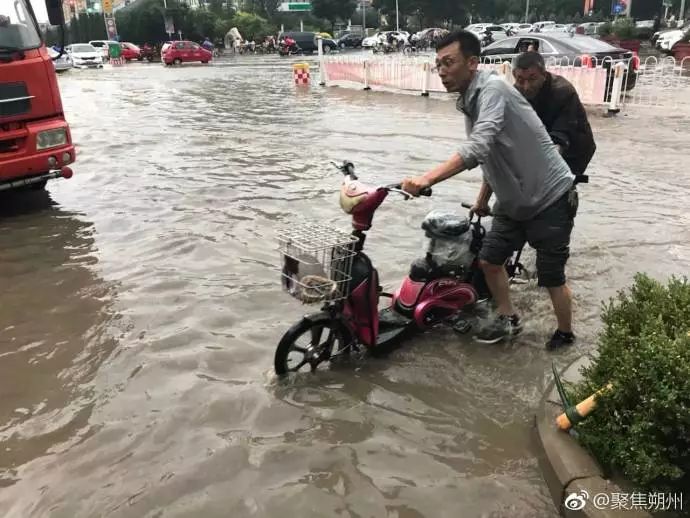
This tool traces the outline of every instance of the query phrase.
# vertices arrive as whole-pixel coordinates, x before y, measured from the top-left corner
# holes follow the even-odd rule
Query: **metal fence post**
[[[370,86],[369,85],[369,69],[368,60],[364,60],[363,62],[364,74],[364,90],[371,90]]]
[[[614,66],[614,75],[608,112],[610,114],[621,112],[620,111],[622,88],[624,77],[624,70],[627,66],[623,63],[619,63]]]
[[[325,61],[323,49],[323,40],[320,36],[317,39],[318,52],[319,64],[319,86],[326,86]]]
[[[425,97],[429,97],[429,89],[431,73],[431,68],[430,63],[425,61],[424,63],[424,67],[422,87],[422,91],[421,95]]]

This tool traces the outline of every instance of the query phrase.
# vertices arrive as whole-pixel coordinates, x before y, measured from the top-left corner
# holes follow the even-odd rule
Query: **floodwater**
[[[280,383],[272,374],[273,351],[280,337],[307,309],[280,291],[274,233],[277,227],[308,215],[348,228],[337,204],[338,174],[329,167],[329,160],[353,159],[364,181],[386,183],[423,172],[450,154],[464,135],[463,122],[451,101],[331,88],[296,91],[287,61],[263,57],[278,68],[136,65],[100,71],[71,71],[60,78],[63,101],[79,150],[74,179],[49,183],[49,192],[0,198],[0,515],[6,518],[47,517],[383,517],[549,517],[557,515],[536,460],[532,416],[549,378],[552,360],[560,367],[594,347],[601,301],[628,285],[640,269],[660,278],[688,271],[690,252],[690,180],[686,160],[690,119],[683,113],[636,109],[609,120],[592,111],[591,117],[599,148],[591,166],[592,184],[583,186],[569,269],[576,302],[575,317],[579,345],[553,355],[542,348],[554,325],[546,295],[531,284],[513,288],[527,328],[514,343],[482,347],[444,327],[414,338],[391,356]],[[436,187],[434,198],[404,202],[391,197],[378,213],[367,244],[386,288],[393,289],[421,248],[420,220],[431,208],[458,209],[460,201],[472,199],[481,181],[475,170]]]

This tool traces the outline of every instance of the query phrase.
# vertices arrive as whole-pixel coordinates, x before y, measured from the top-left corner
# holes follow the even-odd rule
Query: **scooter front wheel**
[[[282,338],[276,350],[274,361],[275,374],[281,375],[304,370],[316,371],[321,366],[328,365],[334,357],[349,353],[353,341],[349,332],[343,323],[324,312],[308,316],[304,318],[289,329]]]

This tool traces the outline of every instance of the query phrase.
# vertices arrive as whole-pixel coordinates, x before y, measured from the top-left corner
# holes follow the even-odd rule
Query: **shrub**
[[[634,21],[630,18],[625,17],[617,19],[613,24],[612,29],[613,34],[619,39],[624,40],[633,39],[637,33],[637,29]]]
[[[575,389],[578,402],[611,382],[614,388],[598,397],[596,410],[578,426],[580,442],[591,450],[604,467],[617,469],[640,488],[666,490],[690,487],[690,285],[686,279],[673,278],[665,285],[639,273],[629,292],[622,292],[604,307],[602,317],[604,328],[599,338],[598,355],[592,365],[583,370],[584,379]]]
[[[609,22],[605,22],[597,28],[597,32],[601,37],[605,37],[611,35],[612,31],[612,24]]]

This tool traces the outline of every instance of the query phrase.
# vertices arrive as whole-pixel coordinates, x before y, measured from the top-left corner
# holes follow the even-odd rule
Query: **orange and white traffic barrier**
[[[310,86],[310,73],[309,64],[305,63],[298,63],[293,65],[293,76],[295,85],[300,86]]]

